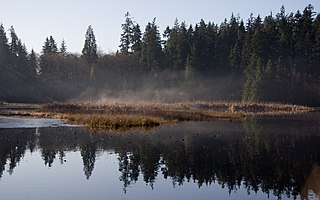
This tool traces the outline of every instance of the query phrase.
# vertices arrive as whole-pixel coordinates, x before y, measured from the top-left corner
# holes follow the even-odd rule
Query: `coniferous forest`
[[[165,101],[206,100],[244,101],[248,102],[259,101],[271,101],[316,106],[320,106],[320,13],[315,12],[312,5],[308,5],[301,11],[294,13],[287,13],[282,6],[279,12],[264,17],[251,15],[249,19],[245,20],[233,15],[220,24],[202,21],[194,25],[189,25],[184,22],[175,21],[173,26],[168,26],[161,34],[156,23],[156,18],[147,24],[144,29],[126,12],[120,38],[119,50],[115,53],[105,54],[98,51],[97,44],[93,28],[89,26],[85,34],[83,48],[80,54],[68,53],[67,41],[56,41],[52,35],[45,38],[41,53],[36,53],[33,49],[29,52],[12,25],[8,30],[0,24],[0,101],[13,102],[41,102],[62,101],[74,99],[81,99],[86,100],[104,98],[112,98]]]

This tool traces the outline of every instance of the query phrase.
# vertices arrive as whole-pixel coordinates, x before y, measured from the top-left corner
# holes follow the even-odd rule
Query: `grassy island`
[[[197,102],[165,103],[139,102],[123,102],[93,103],[86,102],[60,103],[53,103],[42,105],[37,111],[38,115],[58,117],[64,119],[69,123],[76,124],[82,124],[94,129],[125,129],[137,127],[141,127],[148,128],[157,126],[168,123],[175,123],[183,121],[199,121],[220,119],[229,120],[238,120],[243,118],[248,115],[261,114],[276,114],[309,112],[313,109],[303,106],[268,103],[243,103],[211,102],[199,101]]]
[[[303,106],[283,104],[273,103],[253,103],[231,102],[214,102],[202,101],[190,102],[168,103],[142,102],[129,102],[110,101],[101,103],[83,102],[59,103],[51,103],[40,105],[12,104],[3,102],[0,106],[0,115],[24,117],[59,118],[64,120],[68,123],[84,125],[92,129],[99,130],[99,129],[110,130],[126,130],[132,128],[150,128],[159,126],[163,124],[172,123],[176,123],[184,121],[197,121],[220,120],[240,120],[249,115],[265,115],[288,114],[301,113],[313,111],[313,108]]]

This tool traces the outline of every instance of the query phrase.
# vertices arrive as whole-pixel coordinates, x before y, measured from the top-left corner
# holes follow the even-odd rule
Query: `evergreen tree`
[[[287,74],[288,68],[292,67],[294,54],[293,32],[294,23],[293,14],[293,13],[289,14],[289,15],[285,13],[285,9],[284,6],[282,6],[279,13],[276,16],[276,20],[278,33],[279,47],[279,54],[280,60],[282,64],[280,67],[281,67],[281,73],[283,77],[285,73],[286,74]]]
[[[10,47],[11,54],[16,57],[18,56],[18,49],[19,47],[18,48],[19,43],[18,45],[19,40],[16,34],[13,26],[11,26],[10,30],[9,28],[11,38]]]
[[[121,25],[123,32],[121,35],[120,42],[120,46],[119,44],[120,50],[120,52],[125,54],[129,54],[131,49],[132,44],[133,32],[133,24],[132,19],[130,16],[129,12],[128,11],[125,15],[125,23]]]
[[[143,34],[142,44],[141,59],[147,73],[153,73],[155,74],[160,71],[162,59],[162,50],[160,34],[158,30],[158,28],[155,23],[155,17],[152,23],[149,22],[146,27],[144,35]]]
[[[23,45],[20,39],[18,41],[18,49],[17,51],[18,59],[21,63],[22,65],[25,64],[26,64],[27,60],[28,53],[26,47],[24,43]]]
[[[40,74],[39,64],[38,63],[38,59],[36,54],[32,48],[30,55],[29,53],[28,58],[28,63],[31,68],[35,73],[36,74]]]
[[[259,14],[256,19],[251,16],[248,21],[247,26],[247,35],[244,49],[243,53],[246,54],[246,59],[245,63],[244,74],[245,78],[242,91],[242,100],[246,102],[251,102],[260,100],[259,97],[259,90],[262,83],[261,83],[263,72],[263,61],[264,53],[263,49],[264,41],[265,36],[263,30],[264,25]]]
[[[309,4],[304,10],[302,14],[298,11],[295,16],[295,21],[294,36],[293,34],[295,45],[295,61],[299,69],[303,71],[309,68],[311,63],[309,62],[312,60],[311,55],[312,55],[313,39],[313,34],[312,36],[313,29],[312,24],[313,26],[313,18],[314,14],[313,10],[313,6]]]
[[[125,16],[125,22],[121,25],[123,32],[120,37],[120,53],[113,55],[102,55],[98,61],[96,40],[91,25],[87,30],[81,58],[74,54],[68,54],[64,39],[58,47],[52,36],[47,37],[42,48],[42,54],[38,59],[33,49],[29,55],[26,47],[18,37],[13,27],[9,29],[9,40],[1,23],[0,28],[0,81],[7,83],[0,85],[0,99],[16,93],[20,95],[30,93],[32,80],[41,80],[43,84],[43,92],[54,99],[58,96],[62,99],[61,87],[70,87],[68,91],[75,91],[74,88],[83,89],[89,84],[98,83],[108,89],[113,90],[138,88],[142,72],[154,75],[144,77],[153,78],[165,67],[171,70],[165,70],[166,75],[159,77],[166,86],[173,85],[178,86],[183,81],[206,85],[212,81],[214,76],[219,78],[231,74],[243,81],[242,98],[245,101],[265,100],[272,101],[283,101],[297,103],[319,104],[320,94],[319,86],[320,44],[320,14],[315,15],[313,6],[309,5],[301,12],[286,13],[283,6],[275,17],[271,14],[263,18],[250,16],[246,24],[232,14],[230,20],[226,20],[218,26],[211,22],[205,23],[203,19],[195,26],[186,27],[185,23],[180,23],[176,20],[173,26],[166,29],[163,36],[165,40],[161,41],[160,34],[154,20],[146,25],[145,32],[141,33],[140,26],[134,22],[127,12]],[[241,89],[235,84],[229,83],[226,87],[236,87],[239,100]],[[95,69],[99,72],[94,82],[85,77],[89,72],[92,79],[95,75]],[[78,80],[88,80],[83,82]],[[35,78],[36,73],[39,77]]]
[[[140,56],[142,48],[142,43],[141,39],[142,35],[139,24],[135,24],[137,25],[133,25],[132,31],[132,35],[131,42],[132,46],[131,47],[133,54]]]
[[[265,17],[263,24],[263,30],[262,28],[263,36],[263,41],[262,39],[263,45],[262,43],[263,49],[263,53],[262,53],[264,61],[264,64],[266,64],[270,59],[275,61],[278,59],[280,51],[280,43],[278,35],[279,35],[277,26],[276,21],[271,14],[270,16]]]
[[[95,36],[92,28],[90,24],[86,32],[85,38],[85,42],[84,46],[82,50],[82,55],[85,60],[89,63],[96,63],[98,58],[97,51],[97,46]]]
[[[191,49],[190,58],[191,66],[192,64],[195,74],[201,75],[208,75],[208,74],[211,70],[211,65],[212,65],[215,52],[215,34],[214,25],[210,23],[206,24],[202,19],[200,23],[196,25],[193,35],[193,44]]]
[[[185,67],[185,74],[184,72],[185,79],[187,82],[188,83],[192,84],[195,80],[195,75],[194,70],[192,65],[190,56],[188,56],[187,59]]]
[[[43,55],[52,54],[57,54],[58,52],[57,44],[56,43],[53,37],[51,36],[50,36],[46,38],[44,45],[42,49],[42,53]]]
[[[165,55],[169,63],[168,64],[172,66],[173,69],[177,69],[181,66],[179,66],[180,59],[178,53],[178,46],[180,35],[180,25],[177,19],[176,19],[174,23],[174,26],[171,30],[168,26],[165,31],[164,35],[167,39],[164,46],[166,47],[164,49]]]
[[[186,29],[186,25],[183,21],[180,25],[180,30],[179,35],[177,48],[178,58],[178,67],[183,69],[183,67],[186,63],[190,54],[192,43],[192,32],[190,32]]]
[[[10,51],[9,49],[8,40],[6,36],[6,32],[5,31],[2,22],[0,25],[0,67],[2,67],[1,65],[2,63],[6,63],[8,61],[9,51]]]
[[[252,48],[252,53],[256,55],[260,58],[262,58],[264,55],[264,48],[263,44],[264,36],[264,32],[262,31],[263,25],[260,15],[258,15],[258,17],[254,19],[254,24],[253,22],[252,29],[253,33],[251,42]]]
[[[215,24],[210,22],[209,22],[206,29],[206,37],[207,45],[205,51],[205,56],[207,61],[205,64],[207,67],[208,73],[215,73],[220,67],[217,62],[217,51],[218,53],[217,46],[217,38],[218,30]]]
[[[251,58],[250,65],[247,66],[245,70],[245,81],[243,86],[242,95],[242,100],[245,102],[254,102],[260,100],[259,93],[259,89],[262,83],[261,84],[262,76],[262,68],[261,59],[259,58],[255,55],[254,54]]]
[[[66,56],[67,54],[67,49],[66,44],[64,38],[61,43],[60,50],[59,48],[59,52],[62,56]]]
[[[243,50],[244,46],[245,38],[246,33],[244,24],[243,20],[241,20],[238,27],[237,32],[237,37],[236,41],[232,47],[231,48],[229,57],[231,66],[237,70],[242,72],[244,65],[243,59],[244,60],[243,54]]]
[[[47,37],[42,48],[42,53],[43,55],[48,54],[51,52],[49,38]]]
[[[172,68],[170,69],[183,71],[187,60],[187,58],[190,53],[191,48],[192,44],[192,37],[193,36],[189,35],[188,31],[184,22],[180,24],[179,23],[177,19],[176,19],[172,28],[167,27],[164,34],[164,37],[167,38],[164,45],[164,50],[167,62],[169,62],[167,64]]]
[[[232,35],[229,32],[229,25],[227,21],[227,19],[225,19],[223,23],[222,22],[219,28],[218,33],[217,49],[218,49],[216,57],[217,57],[217,59],[216,61],[220,67],[220,68],[224,68],[228,67],[229,61],[229,57],[231,49],[230,35]],[[233,20],[232,18],[231,20]],[[233,18],[233,15],[232,16]]]
[[[52,36],[51,35],[49,39],[51,51],[53,53],[58,53],[58,49],[57,44]]]
[[[29,78],[31,77],[32,73],[28,67],[27,63],[27,59],[28,53],[26,47],[21,41],[18,37],[14,30],[13,26],[11,26],[10,31],[11,40],[9,45],[11,54],[11,59],[12,57],[11,64],[14,65],[16,67],[18,72],[27,78],[27,74]]]
[[[240,27],[240,22],[238,16],[237,18],[232,14],[230,19],[228,23],[226,19],[224,23],[223,22],[220,29],[219,30],[218,49],[217,56],[216,60],[218,61],[219,65],[223,67],[225,72],[229,67],[240,68],[241,61],[240,56],[241,58],[241,53],[240,49],[243,45],[241,41],[239,41],[241,36],[242,37],[243,37],[240,28],[244,28],[245,27]],[[243,23],[242,26],[244,26]]]
[[[320,15],[319,13],[314,21],[313,26],[314,42],[315,40],[313,47],[313,54],[312,52],[313,62],[314,60],[313,65],[315,67],[319,67],[320,65]],[[320,73],[320,71],[318,68],[318,73]]]

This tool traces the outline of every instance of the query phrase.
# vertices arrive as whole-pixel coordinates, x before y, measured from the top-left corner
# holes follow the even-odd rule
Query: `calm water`
[[[248,118],[242,121],[189,122],[165,126],[146,132],[132,131],[124,133],[106,132],[91,132],[83,128],[60,126],[59,122],[32,122],[32,126],[24,126],[22,121],[18,122],[20,128],[15,128],[11,122],[4,123],[0,121],[0,199],[6,200],[35,199],[144,199],[279,199],[317,199],[320,194],[320,116],[314,113],[299,116]]]
[[[30,118],[21,118],[5,117],[1,117],[0,115],[0,128],[33,128],[52,127],[56,127],[65,126],[64,122],[59,119],[50,119]]]

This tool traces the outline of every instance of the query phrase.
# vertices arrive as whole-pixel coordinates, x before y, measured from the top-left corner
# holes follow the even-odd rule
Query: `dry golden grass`
[[[163,112],[190,111],[194,112],[197,111],[201,112],[206,111],[216,111],[231,112],[258,113],[281,112],[305,112],[312,111],[312,108],[304,106],[292,105],[288,104],[270,103],[253,103],[231,102],[216,102],[198,101],[196,102],[168,103],[139,102],[134,102],[118,103],[114,102],[112,103],[96,104],[88,102],[66,103],[55,103],[43,105],[42,110],[53,112],[61,112],[66,113],[70,112],[75,113],[98,113],[105,114],[103,113],[115,114],[146,113],[150,114],[158,112]]]
[[[136,116],[130,115],[111,115],[89,114],[72,114],[70,115],[64,115],[63,119],[66,119],[69,123],[78,124],[83,124],[95,130],[100,129],[124,130],[132,128],[142,127],[149,128],[158,126],[166,122],[163,119],[154,117],[142,116],[134,115]]]
[[[94,129],[119,129],[124,128],[145,127],[152,127],[159,126],[160,122],[164,122],[163,120],[159,118],[149,117],[140,116],[122,115],[118,115],[114,116],[110,115],[89,114],[75,114],[73,115],[65,115],[64,118],[70,123],[80,124],[84,124]]]
[[[252,103],[230,102],[216,102],[199,101],[195,102],[167,103],[141,102],[108,102],[100,103],[84,102],[62,103],[55,103],[45,104],[33,111],[28,110],[8,111],[18,116],[49,117],[61,118],[70,123],[77,124],[82,124],[94,129],[125,129],[137,127],[153,127],[168,123],[173,123],[183,121],[200,121],[216,119],[225,119],[229,120],[236,119],[243,119],[246,115],[259,114],[276,114],[299,113],[312,111],[312,108],[303,106],[269,103]]]
[[[56,103],[43,105],[39,110],[43,113],[48,113],[54,116],[60,115],[60,118],[64,118],[70,123],[82,124],[95,129],[117,129],[139,127],[154,127],[166,123],[173,123],[183,121],[199,121],[215,119],[240,119],[245,116],[244,112],[230,112],[230,110],[214,110],[210,108],[204,108],[198,103],[172,103],[168,104],[164,103],[145,103],[141,102],[129,103],[111,103],[99,104],[85,103],[71,103],[67,104],[63,103]]]

